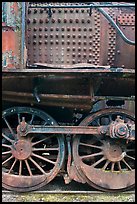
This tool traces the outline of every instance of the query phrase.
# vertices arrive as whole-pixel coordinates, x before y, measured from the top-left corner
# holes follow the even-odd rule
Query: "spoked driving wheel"
[[[27,123],[33,125],[44,125],[42,126],[51,125],[57,125],[53,118],[44,112],[33,108],[23,107],[15,107],[4,111],[2,115],[2,135],[3,139],[2,140],[2,184],[4,188],[15,191],[23,192],[30,191],[38,189],[43,186],[50,182],[58,173],[62,166],[64,159],[65,152],[64,147],[64,139],[62,135],[48,134],[34,134],[28,135],[17,139],[17,128],[23,117]]]
[[[73,155],[75,164],[77,169],[83,176],[88,184],[95,188],[99,189],[99,190],[111,192],[128,190],[134,187],[135,183],[135,141],[129,141],[125,139],[117,138],[111,138],[105,135],[98,136],[92,135],[81,135],[79,136],[74,136],[73,149]],[[134,124],[135,120],[134,115],[125,110],[121,109],[106,109],[88,116],[79,124],[82,126],[95,126],[108,125],[114,121],[119,117],[126,123]]]

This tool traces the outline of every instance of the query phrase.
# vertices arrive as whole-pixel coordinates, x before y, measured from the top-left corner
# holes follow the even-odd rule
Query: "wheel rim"
[[[75,135],[73,145],[73,151],[74,161],[78,171],[82,173],[85,178],[86,182],[90,185],[100,190],[112,192],[117,191],[122,191],[130,189],[134,187],[135,181],[135,151],[134,142],[125,143],[128,141],[121,139],[116,139],[108,138],[102,135],[102,138],[91,135],[86,137],[81,135],[81,137]],[[85,126],[89,126],[91,125],[96,126],[103,125],[107,125],[114,120],[118,115],[123,118],[125,122],[132,121],[133,124],[135,120],[134,115],[125,110],[117,109],[107,109],[98,112],[92,115],[90,115],[81,122],[80,125]]]
[[[3,112],[2,116],[3,120],[3,124],[2,137],[3,135],[2,144],[2,183],[4,188],[11,190],[23,192],[35,190],[45,185],[51,181],[58,173],[62,166],[64,159],[65,154],[64,145],[64,139],[62,135],[46,134],[32,134],[17,140],[16,133],[16,128],[21,119],[21,117],[25,117],[26,122],[30,124],[41,125],[57,125],[54,119],[44,112],[36,109],[25,107],[14,107],[16,108],[11,108]]]

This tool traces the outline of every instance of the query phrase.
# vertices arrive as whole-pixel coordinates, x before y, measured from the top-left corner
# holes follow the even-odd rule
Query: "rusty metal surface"
[[[35,124],[39,124],[39,123],[47,125],[58,125],[50,116],[39,110],[31,108],[20,108],[16,107],[16,108],[9,109],[5,112],[3,112],[3,130],[2,137],[3,135],[2,144],[2,183],[3,187],[8,188],[6,189],[22,192],[30,191],[38,189],[43,186],[50,182],[58,173],[63,163],[65,154],[64,145],[64,139],[62,135],[58,136],[49,134],[51,135],[46,136],[40,135],[36,138],[33,134],[31,137],[17,137],[15,127],[15,125],[20,123],[22,114],[25,114],[26,121],[31,120],[30,123]],[[10,118],[14,118],[14,122],[12,125]]]
[[[92,137],[88,137],[86,138],[82,135],[81,137],[75,136],[73,146],[73,152],[74,162],[78,171],[82,174],[83,172],[83,178],[85,175],[85,179],[89,185],[97,188],[97,189],[111,192],[127,190],[131,188],[135,185],[135,151],[134,142],[128,143],[122,141],[125,141],[120,139],[118,140],[107,138],[102,136],[102,140],[100,137],[92,135]],[[115,117],[119,115],[124,119],[124,123],[129,121],[135,123],[134,115],[129,112],[125,110],[119,109],[105,109],[107,110],[102,110],[92,115],[87,116],[79,125],[92,126],[90,125],[99,126],[102,124],[111,124]]]
[[[135,51],[134,46],[130,46],[123,42],[110,23],[107,22],[107,21],[99,11],[92,9],[91,17],[89,14],[90,10],[86,8],[53,8],[51,18],[48,14],[49,10],[45,8],[28,8],[27,33],[28,61],[28,65],[31,65],[35,63],[39,63],[60,64],[71,65],[79,63],[87,63],[95,65],[99,65],[122,66],[125,68],[134,68]],[[105,10],[114,20],[116,22],[120,23],[120,27],[123,25],[119,19],[123,19],[125,23],[123,32],[133,41],[135,37],[135,20],[133,11],[129,9],[105,8]],[[127,54],[123,56],[124,50],[126,45]],[[127,60],[127,55],[131,56],[132,60]],[[34,4],[38,2],[31,2],[31,6],[36,5]],[[63,5],[71,5],[71,3],[66,3]],[[40,4],[44,6],[44,3]],[[57,5],[54,2],[53,5]],[[117,43],[120,47],[117,47]],[[127,19],[127,15],[129,16]]]
[[[22,38],[21,35],[22,29],[21,24],[22,20],[21,15],[22,15],[21,8],[22,10],[21,3],[19,2],[2,2],[2,65],[3,69],[8,69],[19,68],[19,70],[22,66],[21,57],[21,43]]]
[[[58,175],[63,177],[66,185],[74,180],[80,183],[86,183],[95,188],[104,191],[126,191],[133,187],[135,183],[135,167],[134,163],[135,157],[135,149],[134,145],[135,135],[135,116],[134,118],[135,107],[135,14],[134,5],[129,5],[123,2],[122,4],[116,3],[94,2],[90,7],[88,3],[51,3],[52,7],[48,3],[42,2],[2,2],[2,100],[3,104],[2,123],[2,177],[3,187],[15,191],[23,192],[36,190],[52,181]]]

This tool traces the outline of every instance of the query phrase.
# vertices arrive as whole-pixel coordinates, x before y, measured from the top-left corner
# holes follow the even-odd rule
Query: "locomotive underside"
[[[30,2],[22,4],[16,1],[12,6],[14,16],[18,16],[19,8],[25,8],[25,15],[20,24],[25,18],[25,38],[21,37],[21,32],[8,25],[9,21],[3,22],[2,33],[2,52],[3,56],[2,79],[2,168],[2,184],[4,188],[15,191],[22,192],[36,190],[46,185],[50,182],[57,176],[63,176],[66,185],[74,180],[84,185],[86,182],[90,186],[100,190],[110,192],[125,191],[134,188],[135,184],[135,48],[134,44],[135,32],[135,12],[134,7],[125,3],[109,2],[109,4],[97,2],[87,3],[58,3]],[[24,66],[22,68],[22,54],[19,50],[23,51]],[[20,46],[23,40],[24,48]],[[3,3],[3,13],[5,12]],[[113,7],[116,3],[118,7]],[[6,2],[10,4],[14,2]],[[24,10],[22,10],[22,18]]]

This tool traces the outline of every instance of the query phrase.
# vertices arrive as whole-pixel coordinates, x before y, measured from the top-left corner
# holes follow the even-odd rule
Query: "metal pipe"
[[[77,4],[69,5],[50,5],[52,4],[46,5],[39,5],[35,6],[37,5],[31,5],[30,3],[29,8],[49,8],[47,9],[56,8],[98,8],[102,7],[102,8],[106,7],[104,8],[111,7],[135,7],[135,4],[110,4],[106,3],[108,4],[96,4],[80,5],[75,5]]]
[[[123,40],[127,43],[131,45],[135,45],[135,41],[132,41],[128,39],[117,25],[114,20],[110,17],[110,15],[101,8],[98,8],[98,9],[106,18],[116,30],[117,32]]]

